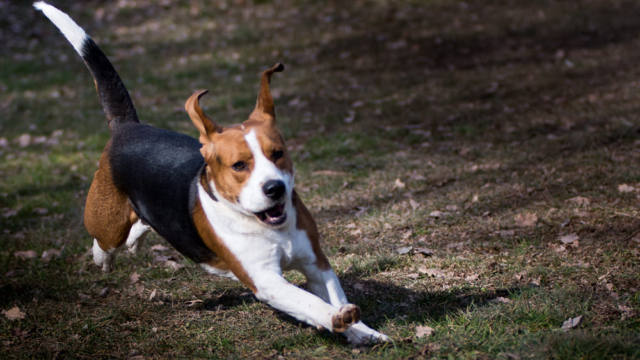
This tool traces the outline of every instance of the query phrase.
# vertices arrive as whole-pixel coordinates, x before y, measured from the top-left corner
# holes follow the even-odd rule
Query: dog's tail
[[[125,123],[139,123],[133,103],[127,90],[111,63],[94,41],[66,14],[43,1],[38,1],[33,4],[35,8],[43,12],[63,34],[82,58],[92,74],[111,133],[119,125]]]

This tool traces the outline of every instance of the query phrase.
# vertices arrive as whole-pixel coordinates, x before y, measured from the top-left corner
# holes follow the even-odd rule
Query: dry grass
[[[155,251],[149,246],[165,242],[154,236],[140,256],[120,255],[115,273],[102,275],[86,254],[91,243],[81,223],[84,198],[108,133],[87,70],[53,26],[26,4],[0,3],[0,136],[9,142],[0,151],[0,310],[18,306],[27,316],[21,320],[0,319],[0,358],[82,357],[343,358],[640,358],[640,211],[640,137],[638,121],[640,68],[637,59],[640,7],[634,1],[493,2],[421,1],[118,1],[54,2],[80,23],[107,52],[129,88],[143,120],[153,125],[196,135],[181,107],[194,89],[209,88],[205,109],[223,124],[243,121],[254,104],[260,70],[282,60],[288,69],[273,80],[278,118],[296,162],[298,189],[318,220],[324,245],[351,301],[362,307],[365,322],[393,337],[394,343],[352,350],[340,336],[318,332],[260,303],[241,285],[207,275],[185,260],[177,271],[156,261],[159,253],[181,259],[173,250]],[[565,320],[582,315],[583,325],[565,333],[560,328]],[[434,327],[434,337],[415,338],[417,325]],[[33,249],[39,258],[22,260],[13,253]],[[39,257],[48,249],[62,250],[48,261]],[[559,238],[572,233],[579,239],[565,245]],[[304,287],[301,275],[287,274],[291,281]],[[30,145],[19,145],[22,133],[31,135]],[[431,249],[433,256],[421,255],[419,248]]]

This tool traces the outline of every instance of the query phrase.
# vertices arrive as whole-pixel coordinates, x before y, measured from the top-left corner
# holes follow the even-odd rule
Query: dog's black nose
[[[270,180],[265,183],[263,187],[263,191],[266,196],[271,199],[274,200],[280,199],[284,194],[286,189],[283,181],[279,180]]]

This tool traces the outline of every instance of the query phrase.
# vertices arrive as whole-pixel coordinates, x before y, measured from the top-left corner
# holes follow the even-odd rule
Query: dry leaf
[[[145,288],[142,284],[135,284],[135,289],[136,289],[134,293],[136,295],[142,297],[144,292]]]
[[[397,178],[395,181],[393,188],[394,189],[403,189],[407,186],[399,179],[401,178]]]
[[[525,275],[524,273],[521,273],[514,275],[515,279],[519,281],[522,280],[523,276]]]
[[[415,181],[423,181],[427,179],[426,177],[419,173],[415,171],[413,171],[413,172],[409,174],[409,178]]]
[[[410,206],[411,206],[413,210],[417,210],[420,206],[420,204],[414,200],[412,199],[409,200]]]
[[[578,327],[582,322],[583,317],[582,315],[574,318],[570,318],[564,322],[562,326],[562,330],[566,332],[570,330]]]
[[[173,257],[161,255],[157,255],[156,258],[156,262],[158,262],[161,266],[169,268],[176,270],[180,269],[184,267],[185,266],[176,261]]]
[[[491,302],[508,303],[512,302],[511,301],[510,299],[502,297],[497,297],[494,299],[488,300]]]
[[[3,211],[2,217],[5,218],[7,218],[15,216],[18,214],[18,211],[14,209],[6,208],[4,208]]]
[[[178,270],[184,267],[184,265],[172,260],[168,260],[163,263],[163,264],[165,267],[170,268],[174,270]]]
[[[454,243],[449,243],[447,246],[447,248],[451,249],[463,247],[465,244],[465,242],[452,242]]]
[[[350,232],[351,237],[352,236],[356,237],[362,235],[362,231],[361,229],[357,229]]]
[[[151,247],[152,252],[153,251],[165,251],[169,249],[169,248],[160,244],[158,244]]]
[[[25,338],[29,337],[29,332],[18,327],[11,330],[12,335],[15,337],[21,338]]]
[[[405,276],[411,279],[415,279],[419,278],[419,274],[415,273],[410,273]]]
[[[409,239],[413,233],[413,231],[411,230],[406,231],[402,236],[402,239],[405,240]]]
[[[137,283],[139,281],[140,277],[140,275],[136,272],[134,272],[130,277],[130,283],[133,284]]]
[[[400,255],[408,254],[412,249],[414,247],[408,246],[406,247],[400,247],[396,249],[396,252]]]
[[[588,198],[580,196],[576,196],[565,201],[566,203],[570,203],[576,206],[577,206],[581,207],[590,205],[590,201]]]
[[[430,217],[438,219],[443,217],[445,215],[440,211],[439,211],[435,210],[437,211],[433,211],[429,214],[429,218]]]
[[[26,317],[26,313],[22,312],[17,306],[10,309],[11,310],[2,311],[2,313],[7,319],[12,321],[14,320],[18,320],[23,319]]]
[[[517,226],[524,227],[531,227],[535,225],[538,220],[537,214],[533,213],[522,213],[517,215],[516,214],[515,221]]]
[[[47,215],[49,212],[49,210],[45,208],[35,208],[31,211],[35,214],[40,215]]]
[[[156,295],[157,291],[156,293],[156,289],[154,289],[150,295],[149,299],[150,301],[154,299]]]
[[[344,119],[343,118],[344,122],[349,123],[353,122],[356,116],[356,111],[354,110],[348,110],[347,113],[348,114]]]
[[[203,300],[196,299],[194,300],[186,301],[185,304],[186,305],[189,307],[192,307],[200,303],[203,303]]]
[[[573,214],[578,217],[586,217],[590,214],[589,213],[585,211],[581,211],[578,209],[573,209]]]
[[[103,288],[97,296],[97,298],[101,298],[106,296],[108,293],[110,289],[109,287],[104,287],[106,288]]]
[[[588,268],[590,267],[590,263],[588,262],[584,262],[583,260],[579,260],[576,264],[576,266],[578,266],[584,268]]]
[[[59,256],[61,252],[61,250],[59,249],[50,249],[45,251],[44,251],[41,257],[41,260],[44,262],[48,262],[55,256]]]
[[[415,250],[416,252],[421,254],[427,257],[432,256],[434,255],[434,251],[430,249],[426,248],[416,248]]]
[[[621,317],[621,321],[634,317],[635,313],[634,309],[633,308],[622,305],[618,305],[618,309],[620,310],[622,314]]]
[[[23,134],[19,137],[18,137],[17,141],[20,147],[25,147],[29,145],[31,141],[31,136],[28,134]]]
[[[467,281],[474,281],[478,279],[479,277],[479,275],[478,274],[474,274],[469,276],[468,276],[464,279]]]
[[[435,331],[434,329],[428,326],[417,326],[416,329],[416,335],[414,335],[418,338],[421,338],[430,336],[434,335]]]
[[[36,257],[37,255],[37,253],[36,252],[32,250],[27,250],[29,251],[22,251],[14,252],[14,256],[21,259],[32,259]]]
[[[445,274],[441,271],[437,269],[433,268],[428,269],[424,270],[424,273],[428,275],[428,276],[437,277],[445,277]],[[420,272],[420,269],[419,270]]]
[[[564,244],[570,244],[579,239],[578,235],[574,233],[566,235],[560,237],[559,240]]]
[[[498,230],[500,231],[496,231],[492,234],[505,237],[514,236],[515,234],[515,230]]]
[[[633,187],[626,184],[622,184],[618,185],[618,191],[622,193],[635,192],[637,189]]]
[[[456,205],[448,205],[444,208],[448,211],[452,211],[454,212],[458,210],[458,206]]]

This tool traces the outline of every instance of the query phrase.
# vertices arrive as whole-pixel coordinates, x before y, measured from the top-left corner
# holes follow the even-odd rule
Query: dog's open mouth
[[[282,224],[286,221],[285,204],[283,203],[258,213],[254,213],[261,221],[269,225],[277,226]]]

